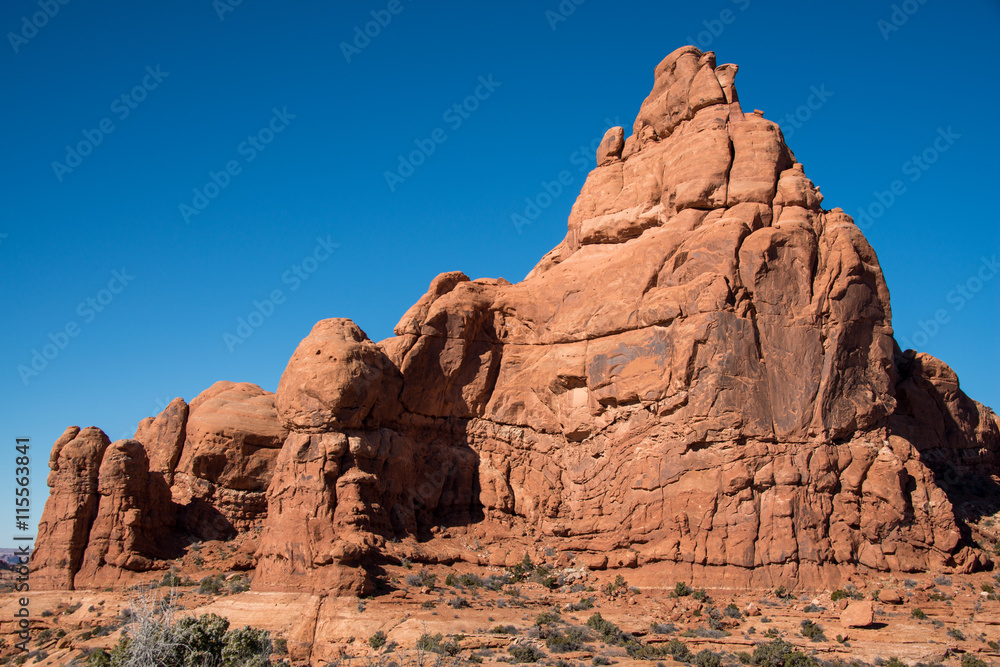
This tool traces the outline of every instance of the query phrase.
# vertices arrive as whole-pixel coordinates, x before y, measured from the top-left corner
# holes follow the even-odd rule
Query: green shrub
[[[592,658],[592,664],[596,667],[611,665],[612,663],[606,656],[597,655]]]
[[[368,639],[368,643],[371,648],[377,650],[384,646],[386,643],[386,636],[384,632],[380,630],[375,633]]]
[[[632,641],[631,636],[626,634],[617,626],[603,618],[600,613],[595,613],[587,620],[587,626],[595,630],[604,642],[610,645],[624,645]]]
[[[272,644],[269,632],[259,629],[246,626],[239,629],[230,631],[225,635],[224,644],[221,653],[222,667],[266,667],[271,664],[269,658],[272,651]]]
[[[926,613],[919,608],[915,608],[911,611],[911,615],[918,620],[922,620],[927,618]]]
[[[960,630],[956,628],[952,628],[947,631],[948,636],[960,641],[964,641],[966,638]]]
[[[961,663],[961,667],[987,667],[987,663],[971,654],[966,653],[962,656]]]
[[[763,644],[756,645],[751,658],[752,664],[756,667],[814,667],[818,664],[816,660],[796,650],[793,645],[779,639]]]
[[[822,628],[822,627],[810,620],[803,620],[801,623],[801,627],[800,631],[803,636],[808,638],[814,642],[827,641]]]
[[[717,654],[707,649],[703,649],[695,655],[692,661],[696,667],[721,667],[722,663],[721,657]]]
[[[550,612],[541,612],[536,616],[535,625],[540,626],[555,623],[559,621],[559,617],[557,614]]]
[[[514,663],[532,663],[537,662],[545,656],[542,652],[531,646],[523,645],[513,645],[508,647],[508,651],[511,655]]]
[[[578,628],[569,628],[565,634],[557,632],[550,634],[546,639],[546,646],[555,653],[562,653],[580,650],[583,645],[584,636],[582,631]]]
[[[685,582],[678,582],[675,585],[674,594],[677,598],[691,595],[693,591]]]
[[[680,662],[686,662],[690,660],[692,655],[689,649],[685,643],[678,639],[672,639],[663,646],[664,651],[676,660]]]

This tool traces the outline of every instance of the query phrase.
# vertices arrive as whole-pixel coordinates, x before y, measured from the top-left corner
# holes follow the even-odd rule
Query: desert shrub
[[[952,628],[947,631],[948,636],[960,641],[964,641],[966,638],[960,630],[956,628]]]
[[[511,636],[519,634],[516,627],[512,625],[496,625],[490,632],[493,634],[511,635]]]
[[[962,655],[961,663],[961,667],[987,667],[987,663],[971,654],[966,654]]]
[[[458,577],[459,584],[469,588],[475,588],[480,587],[484,584],[480,577],[474,574],[463,574]]]
[[[903,661],[896,657],[893,657],[883,663],[881,667],[909,667]]]
[[[543,653],[534,647],[526,645],[513,645],[508,647],[508,651],[512,657],[514,663],[532,663],[537,662],[544,657]]]
[[[707,649],[703,649],[696,654],[692,660],[692,663],[698,667],[721,667],[722,663],[722,659],[721,656]]]
[[[775,589],[774,593],[777,598],[786,600],[794,597],[794,595],[783,585]]]
[[[213,595],[222,592],[225,581],[224,577],[221,575],[210,575],[200,579],[198,593]]]
[[[592,659],[591,663],[596,667],[604,666],[612,664],[611,660],[604,656],[600,655],[595,655]]]
[[[460,647],[457,642],[450,640],[444,640],[444,636],[439,633],[432,635],[424,633],[418,640],[416,644],[417,649],[443,655],[456,656],[460,651]]]
[[[686,662],[690,660],[692,655],[689,649],[685,643],[678,639],[672,639],[662,646],[663,650],[677,661],[682,662]]]
[[[911,615],[918,620],[922,620],[927,618],[926,613],[919,608],[915,608],[911,611]]]
[[[109,654],[103,649],[99,649],[92,652],[88,655],[85,663],[86,667],[111,667],[111,659]]]
[[[469,603],[464,597],[456,596],[448,600],[447,604],[453,608],[456,609],[466,608],[471,607]]]
[[[737,619],[742,619],[743,615],[738,606],[734,603],[730,603],[725,609],[723,613],[727,617]]]
[[[654,622],[650,627],[650,632],[656,634],[671,634],[677,631],[676,626],[672,623],[662,624]]]
[[[814,642],[827,641],[822,628],[822,627],[810,620],[802,620],[800,631],[803,636],[808,638]]]
[[[587,626],[596,631],[600,636],[601,640],[610,645],[623,645],[628,643],[632,640],[631,636],[626,634],[617,626],[603,618],[600,613],[595,613],[587,620]]]
[[[421,586],[422,584],[420,577],[416,574],[407,574],[404,580],[407,586]]]
[[[555,653],[562,653],[579,650],[583,645],[584,636],[582,631],[578,628],[569,628],[564,634],[557,632],[550,634],[546,639],[546,646]]]
[[[222,667],[262,667],[269,664],[269,656],[272,650],[270,635],[267,631],[249,627],[229,631],[229,621],[212,613],[197,617],[184,617],[175,621],[172,600],[154,597],[151,590],[142,591],[131,601],[129,620],[120,639],[108,657],[108,667],[147,667],[152,664],[166,667],[184,667],[207,664],[218,665]],[[103,667],[103,657],[96,657],[94,666]]]
[[[535,567],[528,554],[525,554],[521,562],[510,567],[506,568],[509,575],[515,582],[522,582],[535,571]]]
[[[555,623],[559,621],[559,618],[557,614],[550,612],[541,612],[536,616],[535,625],[540,626],[547,624]]]
[[[568,611],[580,611],[589,609],[593,608],[593,598],[589,597],[582,598],[578,603],[574,603],[568,606]]]
[[[835,602],[845,598],[857,600],[863,599],[863,595],[858,591],[853,589],[849,590],[837,589],[831,593],[831,600]]]
[[[386,636],[384,632],[380,630],[375,633],[368,639],[368,643],[371,648],[377,650],[385,645],[386,641]]]
[[[628,585],[623,576],[620,573],[613,582],[610,582],[605,585],[602,590],[607,595],[611,595],[620,590],[627,589]]]
[[[505,585],[512,583],[512,578],[507,574],[502,575],[491,575],[483,581],[483,586],[489,590],[496,592],[501,590],[500,589]]]
[[[780,639],[764,644],[760,644],[756,646],[751,658],[752,664],[756,667],[814,667],[818,664],[816,660],[796,650],[793,645]]]
[[[940,575],[939,576],[935,576],[933,581],[936,585],[947,586],[952,586],[952,580],[946,576]]]
[[[691,594],[695,600],[705,602],[709,602],[710,598],[707,593],[704,589],[700,589],[695,591]]]
[[[676,582],[674,590],[674,595],[679,598],[680,597],[684,597],[690,595],[694,591],[684,582]]]
[[[221,652],[222,667],[265,667],[271,664],[269,658],[273,648],[269,632],[259,629],[246,626],[236,630],[229,631],[224,638],[224,645]]]

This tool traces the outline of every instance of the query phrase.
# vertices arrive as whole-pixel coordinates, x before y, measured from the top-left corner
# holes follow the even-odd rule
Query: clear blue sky
[[[994,201],[1000,140],[996,129],[999,2],[903,2],[914,13],[893,15],[892,3],[855,0],[817,3],[716,0],[702,3],[584,1],[557,21],[558,2],[287,2],[187,0],[159,3],[10,0],[0,10],[3,105],[0,273],[2,277],[0,487],[11,508],[0,523],[0,544],[10,543],[15,436],[33,439],[34,522],[41,512],[50,446],[67,425],[97,425],[117,440],[176,395],[189,400],[217,380],[251,381],[273,391],[293,348],[319,318],[351,317],[375,340],[382,339],[440,271],[519,280],[564,234],[568,212],[594,158],[590,144],[613,122],[630,127],[660,59],[689,41],[742,68],[736,80],[743,104],[783,123],[793,150],[832,206],[856,214],[878,202],[876,190],[900,193],[866,230],[890,285],[896,334],[953,365],[969,395],[999,408],[997,337],[1000,276],[971,288],[982,261],[1000,254],[1000,233]],[[510,218],[565,169],[574,181],[531,225],[516,229]],[[224,340],[276,288],[285,298],[243,343]],[[402,183],[385,180],[418,140],[436,149]],[[374,12],[387,24],[361,49],[344,51]],[[24,380],[18,369],[51,342],[46,368]],[[466,118],[446,111],[478,91],[483,98]],[[203,202],[193,192],[211,182],[210,171],[224,186]],[[939,310],[946,321],[931,335],[917,335]],[[798,110],[801,121],[796,129],[782,119]],[[208,205],[184,216],[179,205]],[[926,151],[933,164],[911,162]],[[84,156],[66,155],[82,141]]]

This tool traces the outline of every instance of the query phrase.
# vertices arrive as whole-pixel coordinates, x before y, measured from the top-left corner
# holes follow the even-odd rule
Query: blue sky
[[[32,438],[33,523],[41,513],[50,444],[68,425],[97,425],[118,440],[177,395],[189,400],[217,380],[251,381],[273,391],[293,348],[319,318],[351,317],[375,340],[383,339],[438,272],[451,270],[518,281],[564,234],[569,209],[594,159],[592,145],[612,123],[630,127],[660,59],[690,42],[742,67],[736,81],[743,105],[783,124],[790,145],[832,207],[869,215],[865,231],[880,258],[890,288],[897,337],[950,363],[971,396],[999,408],[997,337],[1000,278],[983,279],[1000,250],[1000,230],[992,200],[1000,142],[994,119],[1000,96],[995,80],[1000,2],[809,2],[718,0],[700,3],[557,0],[523,3],[406,0],[338,3],[187,0],[159,3],[11,0],[0,9],[3,109],[0,252],[3,363],[0,367],[0,489],[13,489],[14,438]],[[511,219],[566,169],[573,180],[531,224],[517,228]],[[398,159],[422,147],[427,155],[410,171]],[[6,517],[0,521],[0,545],[18,532]],[[472,112],[453,109],[478,92]]]

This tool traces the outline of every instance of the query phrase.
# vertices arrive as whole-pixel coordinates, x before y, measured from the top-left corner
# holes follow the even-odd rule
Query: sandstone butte
[[[399,322],[394,337],[375,343],[349,319],[321,320],[294,351],[274,395],[248,383],[218,382],[189,403],[176,398],[159,416],[143,420],[133,438],[112,443],[100,429],[71,427],[55,443],[31,576],[35,590],[122,586],[158,576],[195,541],[237,539],[249,545],[241,568],[254,570],[253,590],[369,594],[383,565],[402,561],[508,566],[544,550],[560,562],[597,569],[640,567],[649,579],[739,587],[832,587],[857,572],[969,572],[992,564],[969,530],[994,492],[1000,446],[997,415],[964,394],[952,369],[929,355],[899,348],[892,335],[889,293],[875,252],[848,214],[828,209],[775,123],[742,109],[733,83],[738,68],[687,45],[662,61],[628,138],[621,126],[609,129],[569,218],[567,236],[520,282],[470,278],[459,272],[441,273]]]

